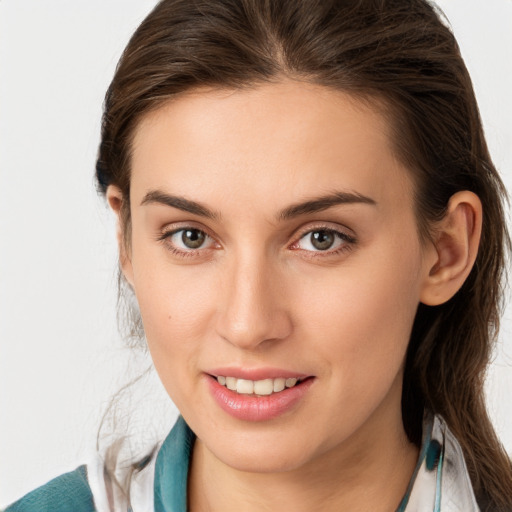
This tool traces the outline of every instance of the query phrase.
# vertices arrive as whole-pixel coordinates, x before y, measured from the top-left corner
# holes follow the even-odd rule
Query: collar
[[[425,412],[423,424],[423,436],[419,459],[405,495],[396,512],[479,512],[460,446],[441,416]],[[187,512],[187,484],[189,465],[195,436],[181,415],[160,448],[156,459],[154,487],[154,512]]]
[[[441,416],[425,412],[423,424],[423,438],[418,461],[405,495],[396,512],[480,512],[475,498],[461,447]]]
[[[171,431],[160,448],[156,459],[154,487],[154,512],[187,512],[187,483],[189,466],[192,449],[196,436],[188,426],[182,416],[180,415]]]

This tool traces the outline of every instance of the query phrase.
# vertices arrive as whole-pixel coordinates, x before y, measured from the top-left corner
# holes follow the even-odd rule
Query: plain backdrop
[[[95,192],[93,178],[103,96],[123,48],[132,32],[156,2],[147,0],[0,0],[0,507],[55,476],[86,461],[94,451],[100,417],[111,396],[126,379],[130,355],[122,347],[116,329],[116,251],[113,218]],[[491,151],[508,187],[512,191],[512,0],[444,0],[439,3],[450,20],[474,82]],[[499,348],[487,382],[491,414],[507,450],[512,453],[512,309],[506,310]],[[153,404],[153,395],[161,393],[157,383],[147,394],[145,417],[150,421],[158,416],[159,407]]]

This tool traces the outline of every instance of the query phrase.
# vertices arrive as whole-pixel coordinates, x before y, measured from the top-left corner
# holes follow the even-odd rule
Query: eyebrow
[[[346,204],[366,204],[374,206],[377,205],[376,201],[368,197],[358,193],[344,192],[333,192],[333,193],[289,206],[283,210],[278,215],[279,220],[287,220],[302,215],[323,211],[337,205]]]
[[[333,192],[333,193],[315,198],[302,202],[294,204],[280,211],[276,217],[280,220],[288,220],[303,215],[323,211],[337,205],[346,204],[366,204],[376,206],[377,202],[368,197],[358,193],[346,192]],[[152,190],[147,193],[141,202],[141,205],[156,203],[168,206],[196,215],[214,220],[220,219],[220,213],[214,211],[199,202],[193,201],[180,196],[172,195],[159,190]]]
[[[220,214],[212,210],[198,202],[187,199],[183,197],[168,194],[158,190],[152,190],[147,193],[142,200],[141,205],[156,203],[166,205],[189,213],[214,220],[218,220],[220,218]]]

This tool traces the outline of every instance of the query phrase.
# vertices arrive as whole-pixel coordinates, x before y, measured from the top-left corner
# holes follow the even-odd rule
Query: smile
[[[288,388],[292,388],[302,380],[295,378],[272,378],[254,381],[252,380],[238,378],[230,376],[217,376],[217,382],[224,387],[239,394],[251,395],[266,396],[281,392]]]
[[[264,369],[253,371],[230,370],[226,368],[222,371],[204,374],[212,398],[223,411],[240,420],[255,422],[271,420],[299,407],[316,380],[315,376],[294,374],[287,371],[272,370]],[[254,381],[246,377],[253,377]]]

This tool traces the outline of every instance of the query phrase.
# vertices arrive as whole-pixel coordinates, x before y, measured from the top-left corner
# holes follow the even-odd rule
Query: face
[[[426,270],[413,209],[413,188],[409,173],[395,158],[384,117],[376,110],[344,93],[317,86],[284,81],[243,90],[203,90],[180,96],[141,120],[134,137],[130,204],[132,219],[131,246],[123,268],[137,295],[151,356],[166,390],[209,453],[230,466],[245,470],[284,471],[356,445],[370,446],[376,432],[400,427],[401,370]]]

